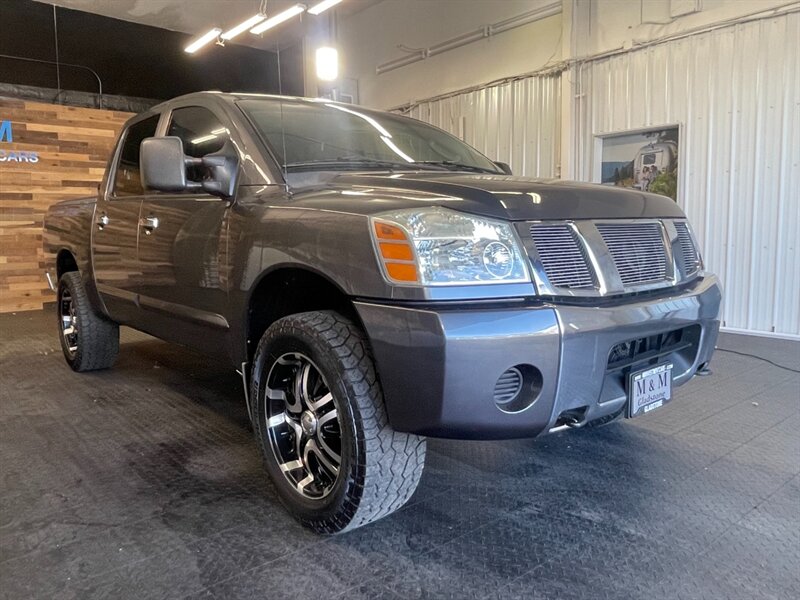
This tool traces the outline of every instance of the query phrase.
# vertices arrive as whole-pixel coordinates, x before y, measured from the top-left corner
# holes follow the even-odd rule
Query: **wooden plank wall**
[[[132,115],[128,113],[0,98],[0,121],[12,121],[13,140],[10,144],[0,138],[0,152],[38,152],[38,163],[0,161],[0,312],[41,309],[44,303],[54,299],[44,279],[44,256],[42,246],[42,220],[49,205],[62,199],[94,195],[121,126]]]

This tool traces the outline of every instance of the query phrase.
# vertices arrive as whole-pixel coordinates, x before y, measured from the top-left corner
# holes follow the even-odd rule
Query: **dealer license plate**
[[[628,385],[628,409],[627,416],[630,418],[647,413],[666,404],[671,398],[672,376],[673,364],[667,363],[629,374]]]

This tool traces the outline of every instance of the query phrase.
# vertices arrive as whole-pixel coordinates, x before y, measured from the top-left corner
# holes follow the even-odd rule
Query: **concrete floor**
[[[644,417],[594,430],[571,431],[533,441],[491,442],[429,441],[428,465],[419,490],[406,508],[385,520],[337,538],[319,538],[301,529],[282,509],[263,471],[248,425],[238,377],[225,367],[181,349],[125,329],[119,362],[112,371],[81,375],[71,373],[62,359],[50,312],[0,316],[0,598],[29,598],[423,598],[799,598],[800,587],[800,375],[745,356],[719,352],[712,377],[698,378],[680,389],[673,403]],[[724,335],[719,346],[752,353],[800,370],[800,343]]]

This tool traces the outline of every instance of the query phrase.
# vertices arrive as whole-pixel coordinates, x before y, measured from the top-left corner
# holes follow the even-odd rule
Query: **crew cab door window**
[[[175,109],[171,117],[168,131],[166,135],[179,137],[183,141],[184,153],[189,156],[198,158],[220,150],[228,138],[227,130],[212,112],[205,108],[197,106]]]
[[[144,194],[140,178],[140,146],[143,139],[155,136],[159,119],[157,115],[132,124],[128,129],[125,135],[115,175],[113,192],[114,196],[140,196]]]

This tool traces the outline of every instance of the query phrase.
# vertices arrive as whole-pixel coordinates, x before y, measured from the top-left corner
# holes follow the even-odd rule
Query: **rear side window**
[[[114,195],[119,196],[137,196],[144,194],[140,178],[140,143],[146,138],[155,136],[158,123],[160,116],[156,115],[131,125],[126,132],[119,162],[117,166],[114,183]]]
[[[216,116],[208,109],[196,106],[174,109],[171,117],[167,135],[181,138],[185,154],[189,156],[199,158],[211,153],[219,151],[223,146],[228,137],[227,130]]]

